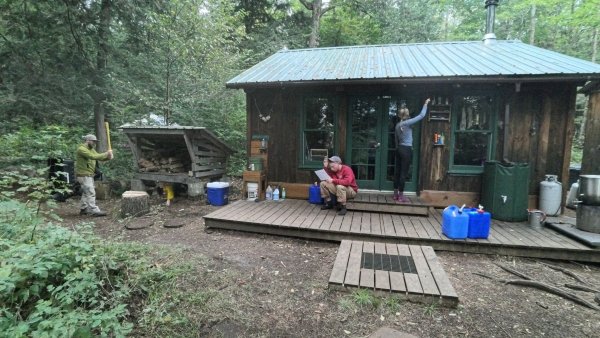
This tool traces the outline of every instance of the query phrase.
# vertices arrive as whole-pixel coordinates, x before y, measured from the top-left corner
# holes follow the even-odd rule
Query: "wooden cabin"
[[[268,167],[266,175],[268,181],[307,184],[316,180],[313,170],[321,168],[323,156],[339,155],[354,170],[360,190],[392,191],[395,146],[393,133],[398,108],[405,103],[413,116],[418,114],[426,98],[432,98],[426,117],[413,128],[413,158],[406,190],[433,204],[474,203],[478,201],[482,187],[482,175],[485,161],[494,160],[529,164],[529,203],[534,206],[540,183],[546,174],[557,175],[560,182],[568,182],[571,146],[574,130],[575,105],[578,88],[590,81],[600,81],[600,65],[516,41],[493,41],[445,42],[284,50],[278,52],[227,82],[227,88],[242,89],[246,92],[248,154],[253,136],[268,135]]]

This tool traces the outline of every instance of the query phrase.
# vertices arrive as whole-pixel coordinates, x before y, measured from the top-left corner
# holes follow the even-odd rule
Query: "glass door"
[[[404,101],[398,98],[386,96],[382,97],[355,97],[350,100],[348,116],[348,146],[347,153],[349,157],[346,161],[352,168],[355,174],[359,188],[374,190],[393,190],[395,159],[395,140],[394,133],[395,125],[398,120],[397,115],[397,110]],[[418,146],[420,138],[420,124],[413,126],[413,137],[415,141],[413,148],[413,159],[405,187],[405,191],[416,191],[416,184],[418,157]],[[416,113],[411,110],[411,116],[418,115],[420,109]]]

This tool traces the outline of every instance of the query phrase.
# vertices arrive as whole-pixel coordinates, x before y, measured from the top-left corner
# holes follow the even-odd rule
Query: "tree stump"
[[[145,214],[149,212],[149,196],[146,192],[140,191],[127,191],[122,194],[121,209],[121,217],[136,217]]]

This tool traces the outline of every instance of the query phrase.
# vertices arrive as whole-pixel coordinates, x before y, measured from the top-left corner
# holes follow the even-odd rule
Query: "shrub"
[[[125,336],[131,331],[133,325],[128,322],[128,304],[136,294],[143,293],[132,276],[134,271],[142,271],[143,261],[130,259],[138,249],[134,246],[104,244],[89,234],[89,227],[79,227],[74,231],[51,224],[44,224],[44,220],[22,203],[12,200],[0,202],[0,332],[7,337],[34,336],[58,336],[69,337],[74,335]]]

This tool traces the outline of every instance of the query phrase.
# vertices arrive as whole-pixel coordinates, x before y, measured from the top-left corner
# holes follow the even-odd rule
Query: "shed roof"
[[[238,88],[316,83],[402,82],[424,82],[436,80],[477,81],[493,79],[499,81],[530,81],[553,80],[583,81],[600,79],[600,64],[587,61],[523,43],[519,41],[499,41],[487,44],[479,41],[447,42],[320,48],[290,50],[281,50],[230,80],[225,84],[229,88]]]
[[[215,134],[205,127],[187,126],[172,125],[168,126],[145,126],[123,125],[118,128],[126,134],[131,136],[136,135],[185,135],[198,136],[220,148],[227,153],[234,153],[235,150],[216,136]]]

